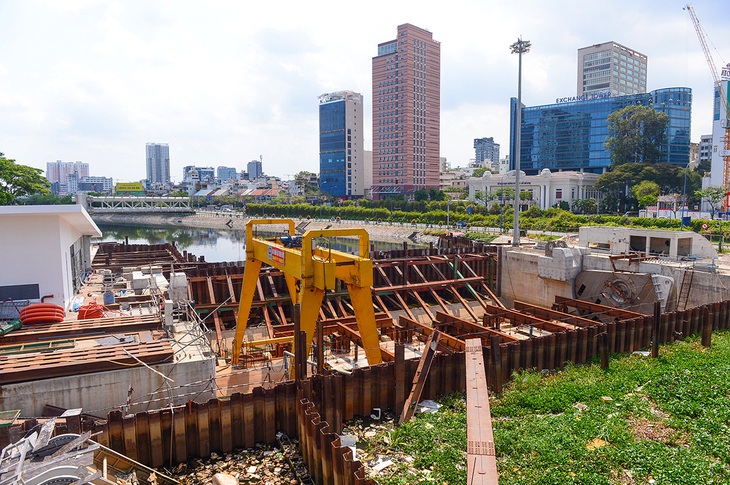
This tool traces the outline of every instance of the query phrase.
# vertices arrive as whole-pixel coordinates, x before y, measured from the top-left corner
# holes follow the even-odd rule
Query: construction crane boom
[[[690,5],[686,5],[684,9],[688,11],[713,78],[715,87],[718,91],[722,106],[725,111],[725,135],[721,141],[720,145],[724,146],[723,159],[723,188],[727,189],[730,185],[730,123],[728,123],[730,109],[728,105],[727,92],[723,90],[722,79],[718,76],[717,69],[710,50],[707,44],[706,35],[702,29],[698,18]]]

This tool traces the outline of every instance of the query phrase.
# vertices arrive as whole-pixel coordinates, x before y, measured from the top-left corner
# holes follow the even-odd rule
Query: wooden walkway
[[[477,338],[466,340],[466,389],[467,411],[467,484],[474,485],[496,485],[498,481],[498,475],[486,377],[481,339]]]

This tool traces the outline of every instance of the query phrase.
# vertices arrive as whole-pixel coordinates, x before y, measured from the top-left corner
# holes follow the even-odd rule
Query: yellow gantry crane
[[[728,103],[727,81],[727,77],[720,78],[717,73],[716,67],[709,48],[707,44],[706,36],[695,13],[694,8],[687,4],[684,9],[688,11],[707,62],[713,77],[715,87],[721,100],[721,109],[724,109],[725,113],[724,125],[725,135],[719,144],[724,150],[722,157],[723,159],[723,188],[727,189],[730,188],[730,107]],[[723,89],[723,82],[726,82],[725,89]]]
[[[266,263],[282,271],[293,303],[300,305],[300,327],[306,334],[306,350],[310,350],[317,320],[325,291],[335,289],[336,280],[340,280],[347,286],[367,360],[370,365],[381,363],[382,358],[371,290],[373,282],[373,264],[369,256],[369,236],[366,230],[356,228],[311,230],[300,236],[296,236],[294,221],[290,219],[255,219],[246,222],[246,262],[238,312],[232,359],[233,365],[238,365],[243,341],[262,264]],[[359,252],[357,256],[327,248],[313,248],[313,238],[352,236],[359,238]],[[254,227],[263,225],[288,225],[288,233],[270,240],[254,236]]]

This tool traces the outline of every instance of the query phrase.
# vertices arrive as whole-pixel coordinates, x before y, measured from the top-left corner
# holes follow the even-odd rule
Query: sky
[[[501,146],[501,157],[509,153],[509,99],[517,96],[518,58],[508,47],[520,37],[531,42],[531,51],[523,56],[522,101],[527,106],[550,104],[557,98],[576,95],[577,48],[613,40],[648,56],[648,90],[685,86],[693,89],[692,142],[711,132],[713,78],[684,3],[673,0],[615,0],[607,2],[544,0],[499,1],[485,0],[420,1],[400,0],[279,2],[152,0],[0,0],[0,151],[18,163],[43,169],[55,160],[88,162],[91,175],[113,177],[116,182],[138,181],[145,178],[145,143],[169,143],[172,180],[181,183],[183,166],[231,166],[243,171],[249,161],[262,157],[264,173],[287,179],[302,170],[318,172],[318,97],[325,93],[351,89],[364,95],[366,149],[372,149],[371,104],[371,68],[378,44],[395,39],[397,26],[407,22],[430,31],[441,46],[441,154],[454,166],[466,166],[474,156],[473,139],[492,136]],[[702,0],[691,3],[705,31],[717,71],[730,60],[727,27],[730,16],[730,1]]]

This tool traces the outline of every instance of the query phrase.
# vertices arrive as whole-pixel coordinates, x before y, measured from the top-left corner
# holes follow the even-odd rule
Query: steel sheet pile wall
[[[338,435],[327,422],[323,421],[315,405],[309,399],[301,398],[298,404],[300,451],[308,467],[310,473],[318,484],[373,485],[375,481],[366,477],[366,471],[361,462],[353,459],[352,450],[347,446],[341,446],[340,439]]]
[[[225,399],[212,399],[204,403],[188,402],[187,406],[123,416],[121,412],[114,412],[109,414],[107,423],[97,427],[93,430],[101,433],[95,438],[98,442],[149,466],[155,467],[183,462],[194,457],[208,457],[211,452],[224,453],[239,448],[251,448],[257,443],[276,444],[276,432],[281,431],[292,437],[297,437],[296,394],[296,384],[290,380],[271,389],[257,388],[247,394],[236,393]]]
[[[227,452],[237,448],[250,448],[256,443],[275,444],[278,430],[299,439],[303,455],[312,474],[322,479],[318,483],[368,483],[362,475],[360,465],[340,446],[336,434],[342,431],[342,423],[358,416],[369,416],[374,408],[401,413],[406,391],[416,372],[418,360],[403,361],[396,361],[354,370],[351,375],[318,375],[300,382],[300,391],[294,381],[282,383],[271,389],[256,388],[251,394],[235,394],[225,399],[214,399],[204,403],[189,403],[185,407],[147,412],[125,417],[119,412],[110,413],[107,424],[92,426],[99,434],[96,438],[100,443],[152,467],[182,462],[192,457],[206,457],[212,452]],[[498,393],[515,370],[534,368],[538,370],[562,368],[567,362],[584,363],[603,352],[624,353],[648,347],[651,342],[652,317],[648,316],[618,322],[602,323],[515,342],[499,343],[499,337],[492,337],[483,349],[489,385]],[[709,331],[729,328],[730,300],[691,309],[661,315],[658,341],[664,343]],[[436,356],[421,398],[429,399],[465,388],[465,366],[463,353],[443,353]],[[0,438],[7,439],[8,433],[1,433]]]

